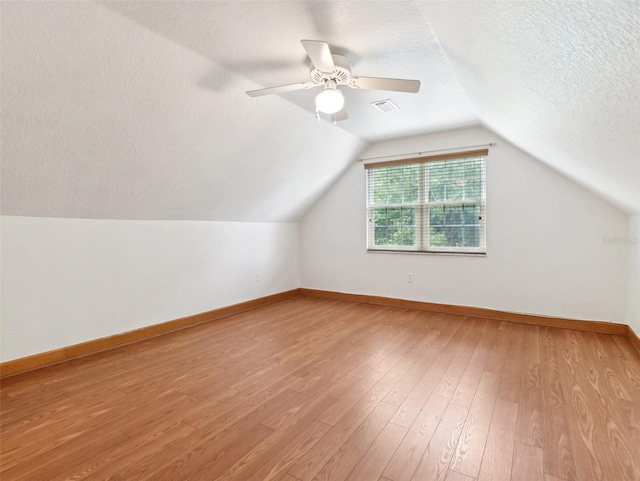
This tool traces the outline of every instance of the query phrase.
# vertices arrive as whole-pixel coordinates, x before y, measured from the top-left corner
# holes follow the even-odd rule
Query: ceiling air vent
[[[372,104],[374,108],[381,112],[391,112],[389,111],[399,110],[399,107],[389,99],[385,99],[385,100],[376,101],[371,103]]]

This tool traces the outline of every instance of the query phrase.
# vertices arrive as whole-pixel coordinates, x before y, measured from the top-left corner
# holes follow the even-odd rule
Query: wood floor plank
[[[498,326],[498,331],[486,364],[485,370],[496,374],[500,374],[504,370],[506,358],[507,358],[511,333],[515,324],[507,321],[501,321]]]
[[[208,323],[2,380],[0,388],[0,476],[3,480],[92,481],[114,480],[195,481],[313,481],[375,480],[524,481],[640,481],[640,356],[624,337],[392,307],[307,297],[297,297]]]
[[[397,481],[408,480],[410,479],[427,447],[429,442],[441,419],[444,412],[447,407],[473,352],[471,342],[464,349],[460,348],[424,404],[398,449],[385,469],[385,475]],[[394,417],[393,422],[398,418]]]
[[[90,480],[94,481],[108,479],[128,471],[141,460],[158,454],[172,444],[180,441],[197,431],[191,426],[183,424],[178,424],[174,427],[164,431],[159,435],[134,438],[120,445],[98,460],[84,464],[81,469],[76,468],[63,473],[60,479],[77,481],[84,480]]]
[[[414,481],[433,481],[443,479],[449,469],[450,463],[452,459],[468,414],[467,408],[460,406],[450,404],[445,411],[439,424],[426,450],[420,460],[411,478]]]
[[[591,405],[585,392],[588,388],[586,384],[581,383],[578,374],[582,362],[576,343],[574,334],[570,331],[563,331],[556,339],[556,346],[559,363],[560,383],[565,398],[568,404],[567,421],[569,425],[571,446],[575,464],[577,479],[587,481],[594,480],[603,481],[607,478],[606,473],[608,462],[605,453],[598,447],[601,443],[596,428],[596,419],[595,406]]]
[[[360,320],[353,319],[353,322],[362,325],[360,328],[320,352],[320,359],[315,362],[299,367],[295,372],[296,376],[301,377],[301,381],[291,388],[295,390],[304,391],[316,388],[318,378],[325,376],[329,372],[334,372],[336,376],[343,375],[350,375],[354,371],[371,356],[372,345],[378,343],[383,337],[386,331],[381,323],[368,324]]]
[[[473,481],[476,479],[460,473],[450,470],[449,470],[444,480],[445,481]]]
[[[258,481],[266,481],[278,478],[280,474],[287,474],[286,471],[303,455],[316,444],[319,439],[323,436],[330,427],[330,426],[314,421],[310,425],[314,428],[309,432],[305,433],[303,437],[294,439],[288,446],[279,453],[277,457],[272,458],[269,463],[265,463],[254,475],[251,479]]]
[[[470,407],[483,371],[491,351],[492,346],[497,335],[498,327],[498,323],[489,323],[486,331],[476,346],[470,359],[466,369],[461,378],[452,397],[451,402],[461,406]]]
[[[483,455],[478,481],[510,481],[513,459],[513,446],[514,444],[518,405],[517,404],[497,399],[495,404],[486,444]]]
[[[512,480],[516,481],[544,481],[543,454],[542,448],[528,445],[515,441],[512,474]]]
[[[474,319],[466,322],[447,340],[447,344],[440,350],[437,357],[401,405],[393,419],[393,423],[410,428],[427,400],[450,365],[460,352],[471,354],[482,333],[477,327],[480,323]],[[483,320],[482,327],[487,323]]]
[[[630,343],[627,339],[620,336],[610,336],[613,341],[613,353],[618,361],[624,368],[623,372],[621,373],[632,387],[635,392],[636,397],[640,395],[640,354]]]
[[[625,427],[625,436],[633,455],[633,459],[640,459],[640,403],[633,401],[627,401],[621,400],[615,404],[614,409],[616,416],[620,419],[620,423]]]
[[[3,472],[1,478],[15,481],[26,480],[50,480],[54,479],[70,467],[79,467],[78,471],[82,471],[82,465],[93,460],[96,452],[106,452],[129,440],[128,436],[115,430],[98,438],[93,432],[78,437],[78,442],[67,442],[43,453],[38,458],[38,462],[31,462],[19,463]]]
[[[615,342],[612,336],[603,336],[585,332],[583,337],[592,347],[593,357],[597,359],[597,363],[604,372],[604,377],[611,393],[618,399],[629,401],[633,400],[633,387],[622,373],[624,371],[624,367],[613,353],[616,351],[613,349]]]
[[[177,411],[183,407],[188,398],[178,393],[160,393],[157,399],[142,399],[137,397],[124,401],[117,406],[113,406],[93,412],[81,405],[76,407],[74,419],[65,420],[63,425],[52,423],[52,430],[62,436],[70,434],[94,432],[108,424],[110,430],[119,430],[123,432],[133,424],[133,419],[137,423],[152,423],[160,415]]]
[[[316,474],[308,470],[300,476],[292,472],[294,476],[298,477],[304,481],[308,481],[312,479],[315,481],[342,481],[346,479],[350,472],[381,432],[397,409],[395,406],[384,403],[379,403],[375,410],[370,416],[366,418],[356,430],[339,448],[327,461]]]
[[[542,340],[541,347],[542,351],[540,377],[543,397],[544,417],[544,469],[546,473],[562,478],[572,480],[577,478],[573,453],[567,408],[568,408],[561,385],[559,362],[557,355],[556,342],[553,329],[546,327],[541,329]]]
[[[16,465],[17,465],[17,461],[12,456],[8,455],[2,459],[2,468],[3,470],[11,468]]]
[[[206,468],[199,479],[207,480],[216,479],[228,481],[238,480],[263,481],[269,481],[274,480],[285,474],[292,463],[299,455],[304,453],[313,446],[322,435],[331,427],[318,421],[312,421],[308,424],[304,423],[296,429],[286,431],[286,435],[274,436],[266,439],[254,449],[228,469],[218,478],[212,478]]]
[[[560,478],[547,474],[545,474],[544,477],[544,481],[564,481],[564,479]]]
[[[523,356],[523,366],[521,376],[521,383],[520,398],[518,404],[518,421],[516,431],[516,441],[534,446],[542,447],[544,442],[543,397],[540,376],[540,326],[526,325],[525,342]]]
[[[390,479],[397,481],[409,481],[413,475],[420,461],[426,450],[437,427],[441,423],[442,413],[446,409],[446,405],[442,407],[442,411],[430,408],[421,411],[419,415],[403,439],[401,444],[396,451],[387,465],[383,474]]]
[[[287,473],[286,472],[283,476],[278,479],[278,481],[302,481],[297,478]]]
[[[388,423],[372,445],[360,459],[347,478],[347,481],[358,481],[368,479],[376,479],[380,476],[389,460],[405,435],[408,429],[391,423]]]
[[[415,338],[413,339],[407,337],[394,349],[377,364],[350,390],[323,413],[318,420],[326,424],[333,425],[362,397],[366,395],[372,396],[385,395],[395,385],[399,378],[405,372],[399,372],[393,369],[407,353],[416,342]]]
[[[344,377],[333,384],[320,395],[312,392],[301,394],[306,403],[291,417],[278,426],[276,432],[228,469],[221,478],[227,481],[235,479],[241,480],[254,479],[274,479],[281,475],[301,456],[316,443],[331,426],[313,420],[321,413],[325,411],[327,407],[334,404],[336,398],[340,398],[351,384],[348,377]],[[283,456],[282,460],[275,457],[278,453]]]
[[[211,403],[207,401],[201,404],[199,409],[184,418],[184,422],[192,425],[197,428],[202,428],[209,424],[217,424],[239,418],[272,399],[298,381],[298,378],[287,376],[276,381],[257,393],[238,393],[227,399],[222,405],[218,402]]]
[[[585,386],[590,385],[591,403],[597,407],[599,434],[603,444],[608,444],[605,448],[613,454],[608,460],[613,464],[613,468],[619,472],[620,479],[636,481],[640,464],[634,457],[631,446],[627,441],[632,436],[627,426],[618,421],[613,405],[616,398],[616,391],[607,381],[607,372],[609,367],[604,356],[599,355],[596,339],[591,333],[576,332],[578,349],[585,368],[586,381],[582,375],[582,382]],[[589,345],[591,349],[585,349],[584,345]]]
[[[526,325],[513,323],[509,339],[506,358],[500,376],[500,382],[498,390],[498,397],[499,399],[515,403],[519,403],[521,394],[521,386],[522,388],[521,376],[524,360],[523,354],[524,349]]]
[[[484,372],[482,376],[463,429],[450,464],[450,469],[475,478],[478,477],[487,436],[496,399],[498,384],[498,378],[495,373]]]
[[[60,445],[68,442],[82,433],[76,432],[64,436],[44,428],[36,431],[31,430],[26,432],[21,436],[16,436],[6,441],[2,437],[2,449],[0,449],[0,453],[2,461],[2,465],[4,468],[4,457],[10,456],[17,461],[22,462],[35,458],[41,454]]]
[[[210,455],[228,449],[229,446],[237,444],[238,440],[252,432],[260,423],[262,419],[279,410],[287,409],[299,401],[299,393],[286,390],[243,417],[234,420],[225,426],[217,424],[198,429],[191,435],[175,441],[166,446],[162,451],[156,452],[149,456],[137,459],[137,462],[128,469],[124,469],[111,476],[111,480],[131,480],[154,479],[157,472],[172,466],[184,466],[188,469],[196,469],[210,460]],[[266,428],[261,433],[268,433],[273,430]]]
[[[395,377],[391,377],[387,380],[380,380],[380,386],[374,386],[369,393],[356,402],[335,424],[309,452],[304,456],[291,468],[290,472],[301,479],[311,479],[347,439],[377,406],[395,380]]]
[[[248,453],[273,434],[274,430],[258,424],[252,428],[242,436],[230,443],[225,441],[202,444],[195,449],[176,459],[170,464],[166,464],[160,469],[153,472],[152,479],[198,479],[205,478],[211,480],[223,474]]]
[[[434,346],[441,334],[439,331],[431,331],[419,344],[417,348],[422,351],[421,355],[411,367],[398,381],[392,390],[385,398],[384,402],[396,405],[400,405],[436,358],[439,352]]]

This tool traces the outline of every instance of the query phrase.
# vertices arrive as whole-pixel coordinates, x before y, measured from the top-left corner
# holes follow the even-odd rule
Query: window
[[[482,254],[486,252],[485,241],[485,162],[489,150],[476,151],[386,162],[366,164],[367,200],[367,250],[434,252]]]

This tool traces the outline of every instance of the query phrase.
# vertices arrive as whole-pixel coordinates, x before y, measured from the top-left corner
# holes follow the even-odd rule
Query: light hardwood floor
[[[477,481],[640,480],[640,356],[623,337],[307,297],[298,297],[218,321],[4,380],[1,393],[1,480],[76,480],[375,481]]]

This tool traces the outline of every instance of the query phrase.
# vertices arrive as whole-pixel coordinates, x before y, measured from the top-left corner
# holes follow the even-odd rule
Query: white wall
[[[1,259],[2,263],[1,298],[1,360],[5,361],[155,324],[295,288],[298,284],[298,226],[291,223],[278,224],[192,221],[138,221],[43,218],[2,216],[1,221]],[[256,272],[261,272],[261,281],[256,283]]]
[[[603,237],[627,236],[628,217],[598,197],[562,176],[485,129],[476,128],[388,141],[372,145],[362,157],[468,146],[496,141],[498,145],[491,148],[487,163],[487,257],[421,254],[367,253],[365,249],[365,176],[362,164],[356,161],[300,222],[300,273],[301,287],[497,309],[570,318],[627,322],[627,249],[604,244]],[[414,283],[407,283],[408,272],[413,273]]]
[[[629,217],[629,234],[628,238],[629,252],[629,270],[628,293],[629,306],[628,323],[640,337],[640,215],[635,215]]]

